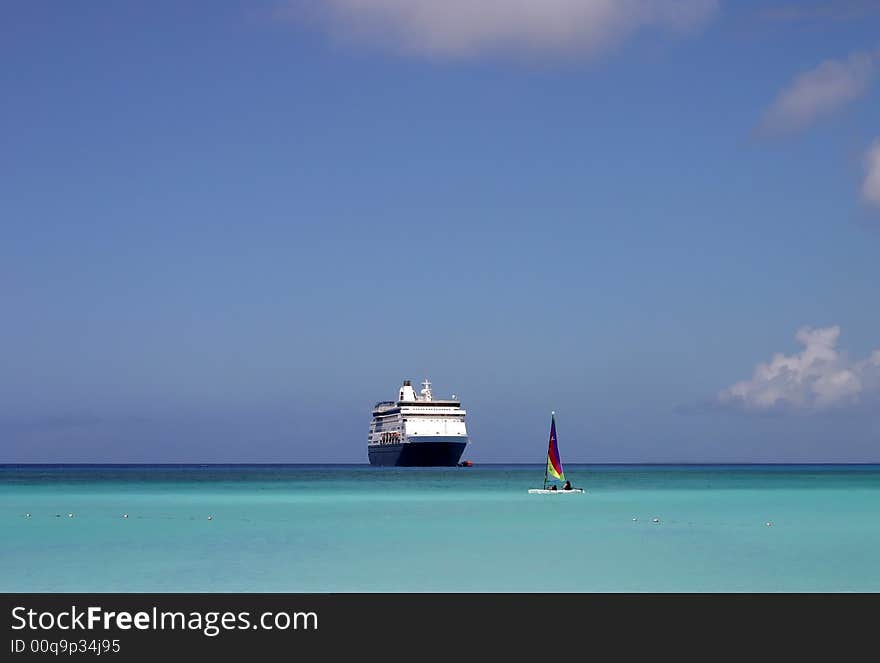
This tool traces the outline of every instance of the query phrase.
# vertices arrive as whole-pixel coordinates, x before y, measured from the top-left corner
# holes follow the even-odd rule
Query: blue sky
[[[880,461],[880,308],[877,304],[880,269],[880,2],[723,2],[639,0],[624,6],[587,0],[551,0],[541,5],[503,1],[475,14],[472,3],[388,0],[307,2],[11,2],[0,8],[0,427],[0,461],[362,462],[372,402],[392,397],[402,379],[430,377],[439,395],[458,394],[468,409],[473,461],[542,462],[551,408],[557,410],[560,450],[566,462]]]

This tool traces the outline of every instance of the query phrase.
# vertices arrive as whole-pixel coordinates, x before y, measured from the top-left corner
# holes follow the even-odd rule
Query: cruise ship
[[[368,439],[368,457],[371,465],[396,466],[457,466],[468,442],[465,420],[466,413],[454,395],[449,399],[433,399],[430,382],[426,378],[418,395],[414,389],[410,380],[405,380],[399,390],[398,400],[377,402],[373,409]]]

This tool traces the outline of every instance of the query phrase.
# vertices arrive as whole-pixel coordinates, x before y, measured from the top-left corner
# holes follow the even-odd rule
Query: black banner
[[[824,645],[837,655],[869,643],[880,595],[632,594],[2,594],[0,600],[7,632],[0,660],[54,659],[132,661],[218,656],[277,658],[361,656],[384,661],[471,656],[484,649],[492,660],[507,658],[591,659],[600,648],[622,659],[643,652],[705,653],[707,658],[736,652],[746,655],[776,651],[787,656],[798,650],[816,655]]]

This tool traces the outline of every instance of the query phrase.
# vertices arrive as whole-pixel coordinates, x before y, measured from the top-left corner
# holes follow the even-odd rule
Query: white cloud
[[[797,332],[796,339],[805,347],[800,353],[789,356],[777,353],[770,362],[758,364],[751,379],[739,382],[719,392],[716,399],[716,405],[756,412],[785,411],[818,411],[855,405],[880,395],[880,350],[875,350],[866,360],[850,361],[845,353],[838,351],[836,347],[840,331],[839,326],[815,329],[806,326]]]
[[[880,206],[880,139],[876,139],[867,153],[865,158],[866,172],[866,176],[862,188],[862,193],[865,200],[874,205]]]
[[[575,54],[589,56],[601,51],[646,27],[675,32],[684,32],[701,26],[717,13],[719,0],[324,0],[317,3],[290,2],[280,14],[286,18],[300,19],[308,15],[318,18],[334,31],[348,37],[369,39],[391,49],[424,56],[443,58],[469,58],[491,53],[546,55]]]
[[[842,60],[827,60],[816,67],[799,75],[781,91],[764,115],[762,129],[769,133],[780,133],[802,129],[864,95],[873,80],[880,54],[880,50],[857,52]]]

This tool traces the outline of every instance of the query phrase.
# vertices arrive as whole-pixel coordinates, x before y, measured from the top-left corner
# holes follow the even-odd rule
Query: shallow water
[[[578,496],[527,495],[527,488],[541,485],[544,466],[478,466],[470,468],[395,469],[354,466],[0,466],[0,591],[266,591],[270,592],[387,591],[880,591],[880,466],[569,466],[565,474],[588,493]]]

